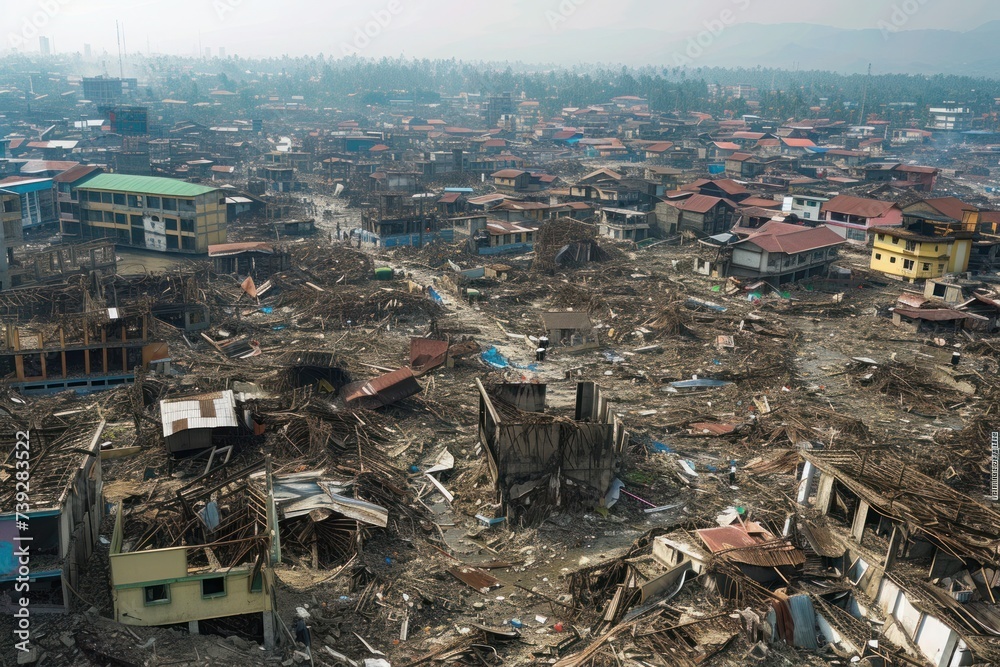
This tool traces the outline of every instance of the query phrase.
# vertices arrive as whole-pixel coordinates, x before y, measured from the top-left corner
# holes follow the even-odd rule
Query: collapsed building
[[[476,383],[479,393],[479,438],[502,510],[514,512],[540,506],[599,505],[611,487],[627,435],[624,426],[612,411],[599,386],[591,382],[578,383],[574,416],[570,418],[546,413],[546,384],[501,384],[488,390],[477,377]]]

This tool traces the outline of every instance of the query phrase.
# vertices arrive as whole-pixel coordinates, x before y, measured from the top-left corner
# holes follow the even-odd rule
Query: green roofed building
[[[207,253],[209,245],[224,243],[226,239],[226,215],[225,192],[217,188],[167,178],[114,174],[100,174],[88,179],[74,189],[80,208],[80,220],[62,220],[62,235],[70,239],[114,238],[117,244],[159,251],[196,254]]]

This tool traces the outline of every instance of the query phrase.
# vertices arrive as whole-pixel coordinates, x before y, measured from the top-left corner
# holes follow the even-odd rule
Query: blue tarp
[[[428,287],[428,293],[431,299],[437,303],[443,305],[444,301],[440,294],[432,287]]]
[[[491,346],[490,348],[481,353],[481,359],[490,366],[498,369],[513,368],[532,371],[537,370],[537,364],[533,364],[526,366],[522,366],[509,361],[506,357],[505,358],[495,346]]]

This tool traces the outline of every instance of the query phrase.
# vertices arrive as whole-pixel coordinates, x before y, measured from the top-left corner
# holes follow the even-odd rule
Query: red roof
[[[722,150],[732,150],[736,151],[742,148],[741,146],[735,143],[731,142],[714,142],[714,145],[718,148]]]
[[[387,145],[383,144],[378,144],[373,146],[368,150],[371,152],[383,152],[391,149]]]
[[[719,179],[715,180],[703,179],[699,179],[691,183],[683,186],[682,185],[681,190],[690,191],[699,191],[708,185],[714,185],[730,196],[738,195],[748,193],[747,189],[738,183],[730,179]]]
[[[848,195],[840,195],[827,202],[822,206],[822,212],[830,212],[867,218],[879,218],[884,216],[893,208],[898,208],[895,203],[869,199],[853,197]]]
[[[654,153],[660,153],[665,152],[671,149],[675,145],[671,142],[658,142],[647,146],[643,149],[647,152]]]
[[[721,202],[727,202],[731,207],[736,208],[734,203],[717,197],[706,196],[708,195],[695,194],[688,198],[681,201],[673,202],[667,202],[671,205],[680,210],[689,211],[697,213],[706,213],[714,208]]]
[[[98,173],[102,171],[100,167],[92,165],[77,165],[53,177],[53,181],[57,183],[73,183],[91,174]]]
[[[796,148],[807,148],[816,147],[816,144],[812,140],[806,139],[785,138],[781,140],[786,146]]]
[[[942,214],[952,219],[962,221],[965,211],[974,211],[978,209],[975,206],[969,205],[954,197],[943,197],[922,200],[922,202]]]
[[[506,147],[507,144],[505,140],[501,139],[489,139],[483,143],[483,147],[490,148],[501,147]]]
[[[756,143],[758,147],[771,147],[780,146],[782,140],[776,139],[762,139]]]
[[[808,227],[773,221],[769,221],[759,228],[756,232],[737,244],[751,243],[770,253],[777,253],[796,254],[846,243],[845,239],[826,226]]]
[[[780,209],[782,205],[781,201],[759,197],[750,197],[739,202],[741,206],[750,207],[757,207],[767,209]]]
[[[522,170],[512,169],[506,169],[495,172],[490,176],[497,178],[502,178],[507,179],[516,178],[528,172]]]
[[[445,193],[438,199],[438,203],[454,203],[458,200],[462,193],[452,192],[449,193]]]
[[[894,170],[899,172],[925,174],[937,174],[940,170],[932,167],[912,165],[897,165]]]
[[[751,153],[737,152],[727,158],[729,160],[740,162],[744,162],[754,157]]]

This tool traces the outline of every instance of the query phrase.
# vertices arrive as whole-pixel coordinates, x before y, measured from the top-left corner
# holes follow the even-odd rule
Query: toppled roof
[[[748,522],[742,525],[734,525],[698,530],[698,535],[711,552],[734,562],[763,567],[797,566],[805,563],[805,554],[786,540],[780,540],[755,522]]]
[[[959,320],[970,319],[970,315],[953,309],[919,309],[897,308],[893,311],[898,315],[911,319],[936,322],[954,321]]]
[[[186,430],[206,428],[234,428],[238,426],[235,405],[235,397],[232,390],[163,400],[160,404],[161,418],[164,438]]]
[[[353,382],[343,389],[345,403],[359,403],[365,406],[374,408],[387,406],[416,394],[422,390],[409,367],[404,367],[394,371],[366,381]]]

